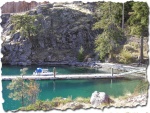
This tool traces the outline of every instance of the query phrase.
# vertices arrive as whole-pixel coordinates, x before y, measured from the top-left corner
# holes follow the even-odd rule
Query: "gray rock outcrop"
[[[14,2],[7,2],[1,7],[2,11],[2,13],[15,13],[27,11],[31,9],[36,7],[37,5],[42,4],[46,4],[50,2],[44,2],[40,3],[35,1],[31,1],[30,3],[23,1],[16,2],[12,1]]]
[[[20,32],[17,32],[13,34],[9,32],[13,29],[13,25],[11,23],[11,14],[6,14],[2,15],[3,30],[2,35],[2,52],[3,56],[2,61],[3,64],[22,65],[39,64],[56,64],[60,63],[65,64],[72,62],[77,61],[77,58],[79,50],[81,46],[84,48],[84,54],[87,55],[93,54],[94,44],[95,37],[97,36],[97,31],[92,31],[92,27],[95,21],[94,18],[94,11],[96,7],[96,3],[85,3],[79,2],[81,3],[59,3],[40,5],[35,9],[27,12],[28,15],[37,15],[37,18],[35,22],[36,25],[40,25],[40,28],[38,28],[38,32],[35,37],[33,37],[32,41],[27,37],[22,36]]]
[[[110,103],[110,99],[108,95],[104,92],[100,92],[97,91],[93,92],[91,96],[90,101],[93,107],[97,107],[103,103],[105,103],[109,104]]]

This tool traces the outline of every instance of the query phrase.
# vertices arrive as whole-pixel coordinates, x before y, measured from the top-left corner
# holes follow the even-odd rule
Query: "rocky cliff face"
[[[38,2],[32,1],[29,3],[24,1],[20,1],[18,2],[7,2],[1,7],[2,13],[17,13],[27,11],[34,8],[39,5],[42,4],[46,4],[49,2],[36,3]]]
[[[73,3],[58,3],[42,5],[39,6],[34,10],[27,12],[30,15],[39,15],[35,23],[40,24],[41,24],[41,28],[40,28],[38,33],[31,42],[30,40],[24,37],[18,32],[14,33],[15,34],[10,34],[10,32],[13,28],[13,26],[10,21],[12,15],[10,14],[5,14],[1,16],[3,21],[2,22],[3,29],[2,36],[3,43],[2,46],[2,52],[3,56],[2,60],[3,64],[19,65],[42,64],[67,64],[77,60],[77,56],[80,48],[82,46],[84,50],[84,55],[89,55],[93,54],[94,42],[95,38],[97,34],[96,31],[92,31],[92,26],[95,21],[93,15],[96,5],[95,3],[89,3],[75,2]]]

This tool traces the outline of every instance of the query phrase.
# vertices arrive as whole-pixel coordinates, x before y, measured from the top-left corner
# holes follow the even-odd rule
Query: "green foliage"
[[[148,92],[149,82],[146,80],[142,81],[136,86],[136,87],[134,91],[134,93],[143,93]]]
[[[122,45],[124,41],[124,34],[121,30],[120,27],[122,19],[122,10],[123,4],[118,3],[106,2],[102,2],[104,3],[99,3],[97,11],[97,21],[93,26],[93,30],[102,29],[103,31],[103,33],[98,35],[97,39],[95,41],[95,52],[99,53],[100,58],[103,59],[107,56],[108,56],[111,58],[116,51],[117,48],[121,48],[120,45]],[[139,36],[147,36],[148,34],[148,16],[149,12],[147,3],[145,2],[137,2],[129,1],[124,4],[125,9],[124,14],[125,18],[123,19],[128,23],[129,31],[130,29],[130,34]],[[128,53],[130,52],[124,51],[122,51],[121,54],[121,62],[123,62],[128,63],[132,61],[132,55]],[[142,60],[142,46],[141,49],[141,57],[140,57]]]
[[[36,103],[28,105],[29,106],[19,108],[19,110],[24,111],[29,111],[34,110],[35,111],[40,110],[47,111],[52,109],[51,102],[46,101],[42,101],[38,100],[37,102],[36,100]]]
[[[141,36],[147,36],[148,34],[148,22],[149,10],[148,6],[146,2],[134,2],[132,8],[133,12],[129,13],[131,14],[129,19],[128,22],[130,30],[130,32],[132,35],[136,35],[140,37]]]
[[[78,61],[82,62],[84,59],[84,50],[82,46],[81,46],[79,50],[78,57]]]
[[[9,98],[12,98],[14,100],[20,100],[23,98],[21,97],[26,98],[27,98],[27,91],[26,93],[27,87],[27,82],[26,84],[22,78],[17,78],[13,80],[11,81],[13,82],[9,83],[9,86],[8,84],[7,89],[14,91],[9,94]]]
[[[60,106],[58,105],[63,105],[67,103],[72,102],[72,97],[65,98],[59,97],[55,97],[57,98],[53,98],[51,101],[49,100],[44,101],[38,100],[33,104],[28,105],[27,107],[22,107],[18,109],[21,110],[29,110],[27,111],[32,110],[46,110],[44,111],[51,110],[53,108]]]
[[[26,15],[13,15],[11,18],[11,23],[13,24],[13,28],[12,33],[18,32],[18,31],[24,36],[27,38],[31,38],[31,37],[36,35],[38,31],[36,30],[38,30],[37,27],[39,27],[34,25],[34,24],[36,17],[37,16],[33,16],[25,14]]]
[[[96,49],[95,47],[95,52],[99,53],[100,59],[104,59],[104,56],[105,58],[108,53],[110,55],[117,50],[119,47],[120,49],[120,47],[122,43],[125,38],[124,39],[124,35],[121,29],[113,24],[111,25],[109,25],[109,29],[104,30],[104,32],[102,34],[98,35],[97,39],[95,41],[95,45]]]
[[[132,8],[134,1],[128,1],[124,3],[124,22],[126,23],[128,20],[130,16],[130,12],[134,11],[132,9]]]
[[[96,29],[108,29],[108,28],[111,23],[119,25],[121,24],[121,21],[122,17],[121,19],[122,11],[122,5],[121,3],[105,2],[103,3],[99,3],[97,10],[98,21],[93,25],[93,29],[95,30]]]
[[[13,80],[12,81],[7,87],[7,89],[11,90],[12,91],[9,95],[9,98],[12,98],[14,100],[21,100],[22,104],[22,106],[24,106],[26,102],[26,104],[28,104],[35,103],[37,96],[37,95],[39,91],[39,87],[37,83],[35,81],[31,80],[28,82],[29,81],[24,81],[23,78],[20,78],[19,77]],[[27,70],[27,68],[23,68],[25,69],[21,69],[21,73],[22,77],[23,77],[23,74],[24,76]]]
[[[109,43],[109,40],[106,35],[108,34],[104,32],[101,35],[98,36],[98,38],[95,40],[95,47],[97,48],[94,50],[99,53],[100,59],[104,59],[104,58],[108,52],[108,54],[111,49],[110,45],[107,45]],[[106,38],[103,38],[103,37],[106,37]],[[107,45],[107,46],[106,45]]]
[[[25,75],[27,70],[29,69],[27,68],[22,68],[24,69],[20,69],[21,75],[21,76]]]
[[[54,98],[52,100],[48,100],[44,101],[38,100],[33,104],[27,105],[29,106],[19,108],[19,110],[29,110],[27,111],[34,110],[45,110],[45,111],[53,109],[59,106],[61,106],[71,102],[75,102],[86,103],[90,103],[90,98],[89,97],[87,98],[78,97],[74,100],[72,100],[72,97],[63,98],[61,97],[58,97]]]
[[[129,45],[133,47],[135,49],[139,48],[139,47],[138,43],[134,42],[130,42]]]
[[[95,41],[95,52],[98,53],[99,53],[100,59],[103,60],[108,54],[110,59],[112,58],[114,51],[115,53],[117,49],[118,50],[125,40],[125,37],[123,32],[120,27],[119,28],[121,22],[121,18],[122,4],[118,3],[106,2],[103,3],[102,2],[98,9],[99,11],[100,9],[99,16],[100,14],[100,19],[94,24],[93,28],[94,30],[99,29],[103,29],[103,33],[98,35],[98,36]]]
[[[76,102],[85,103],[90,103],[90,98],[77,97],[75,100]]]
[[[140,54],[140,58],[139,60],[141,64],[143,61],[143,39],[144,35],[146,37],[148,37],[148,22],[149,10],[148,6],[146,2],[134,2],[132,8],[133,12],[130,13],[131,15],[129,19],[128,20],[129,27],[130,33],[131,35],[135,35],[141,38]]]
[[[132,56],[132,54],[130,52],[123,49],[119,55],[119,62],[127,64],[132,63],[134,59]]]
[[[27,88],[28,99],[28,103],[32,103],[32,104],[36,102],[37,96],[40,91],[39,89],[39,85],[33,80],[30,80],[28,84],[27,85],[28,90]]]
[[[51,100],[51,105],[54,107],[59,106],[60,104],[64,104],[63,105],[72,101],[72,97],[65,98],[59,97],[57,97]]]

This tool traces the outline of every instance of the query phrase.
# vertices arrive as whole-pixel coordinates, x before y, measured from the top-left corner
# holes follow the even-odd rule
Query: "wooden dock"
[[[126,78],[128,74],[129,75],[133,73],[140,73],[142,74],[143,72],[144,76],[135,76],[138,77],[142,78],[140,77],[145,78],[146,78],[146,69],[137,70],[133,70],[131,71],[118,74],[113,74],[113,68],[111,74],[103,74],[105,73],[101,74],[78,74],[62,75],[57,75],[54,77],[53,75],[47,76],[41,76],[25,75],[24,74],[23,79],[27,79],[38,80],[49,80],[47,79],[51,80],[64,79],[93,79],[100,78],[98,79],[103,78],[111,78],[109,79],[116,78]],[[20,75],[11,75],[13,76],[9,75],[3,75],[2,78],[2,80],[12,80],[17,78],[18,77],[22,78],[21,77]],[[134,77],[135,75],[134,76],[132,75],[131,77]]]
[[[49,80],[47,79],[51,80],[64,79],[88,79],[103,78],[122,78],[125,76],[120,76],[117,74],[113,74],[113,77],[112,74],[73,74],[71,75],[56,75],[56,77],[52,76],[54,75],[48,76],[39,76],[27,75],[23,76],[23,79],[27,79],[40,80]],[[17,76],[12,75],[14,76],[8,75],[10,76],[6,75],[8,76],[4,75],[6,76],[2,76],[2,80],[12,80],[17,78],[18,77],[22,78],[20,77],[22,76],[16,75]]]

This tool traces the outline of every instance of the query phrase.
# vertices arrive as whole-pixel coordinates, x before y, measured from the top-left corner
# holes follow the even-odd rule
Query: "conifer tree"
[[[21,69],[21,75],[22,77],[19,77],[13,80],[12,81],[7,87],[7,89],[11,90],[12,91],[9,95],[9,98],[12,98],[14,100],[21,100],[22,106],[25,106],[25,104],[31,104],[35,103],[37,96],[39,92],[39,87],[37,83],[35,81],[31,80],[29,82],[24,80],[23,77],[26,74],[26,70],[28,69],[25,68],[23,69]]]
[[[148,6],[146,2],[134,2],[132,8],[133,12],[130,12],[130,19],[129,17],[128,21],[130,32],[131,35],[135,35],[140,38],[141,42],[140,51],[140,59],[139,63],[142,63],[143,61],[143,37],[148,37],[148,20],[149,10]]]
[[[117,47],[118,49],[124,39],[124,34],[121,29],[120,27],[121,25],[122,5],[118,3],[106,2],[102,3],[101,3],[99,7],[100,12],[99,15],[100,19],[94,24],[93,29],[102,29],[103,31],[101,35],[100,33],[95,41],[96,50],[95,48],[95,50],[98,54],[99,52],[100,59],[103,59],[107,56],[105,55],[109,55],[109,59],[111,60],[112,58],[113,52],[116,51]]]

